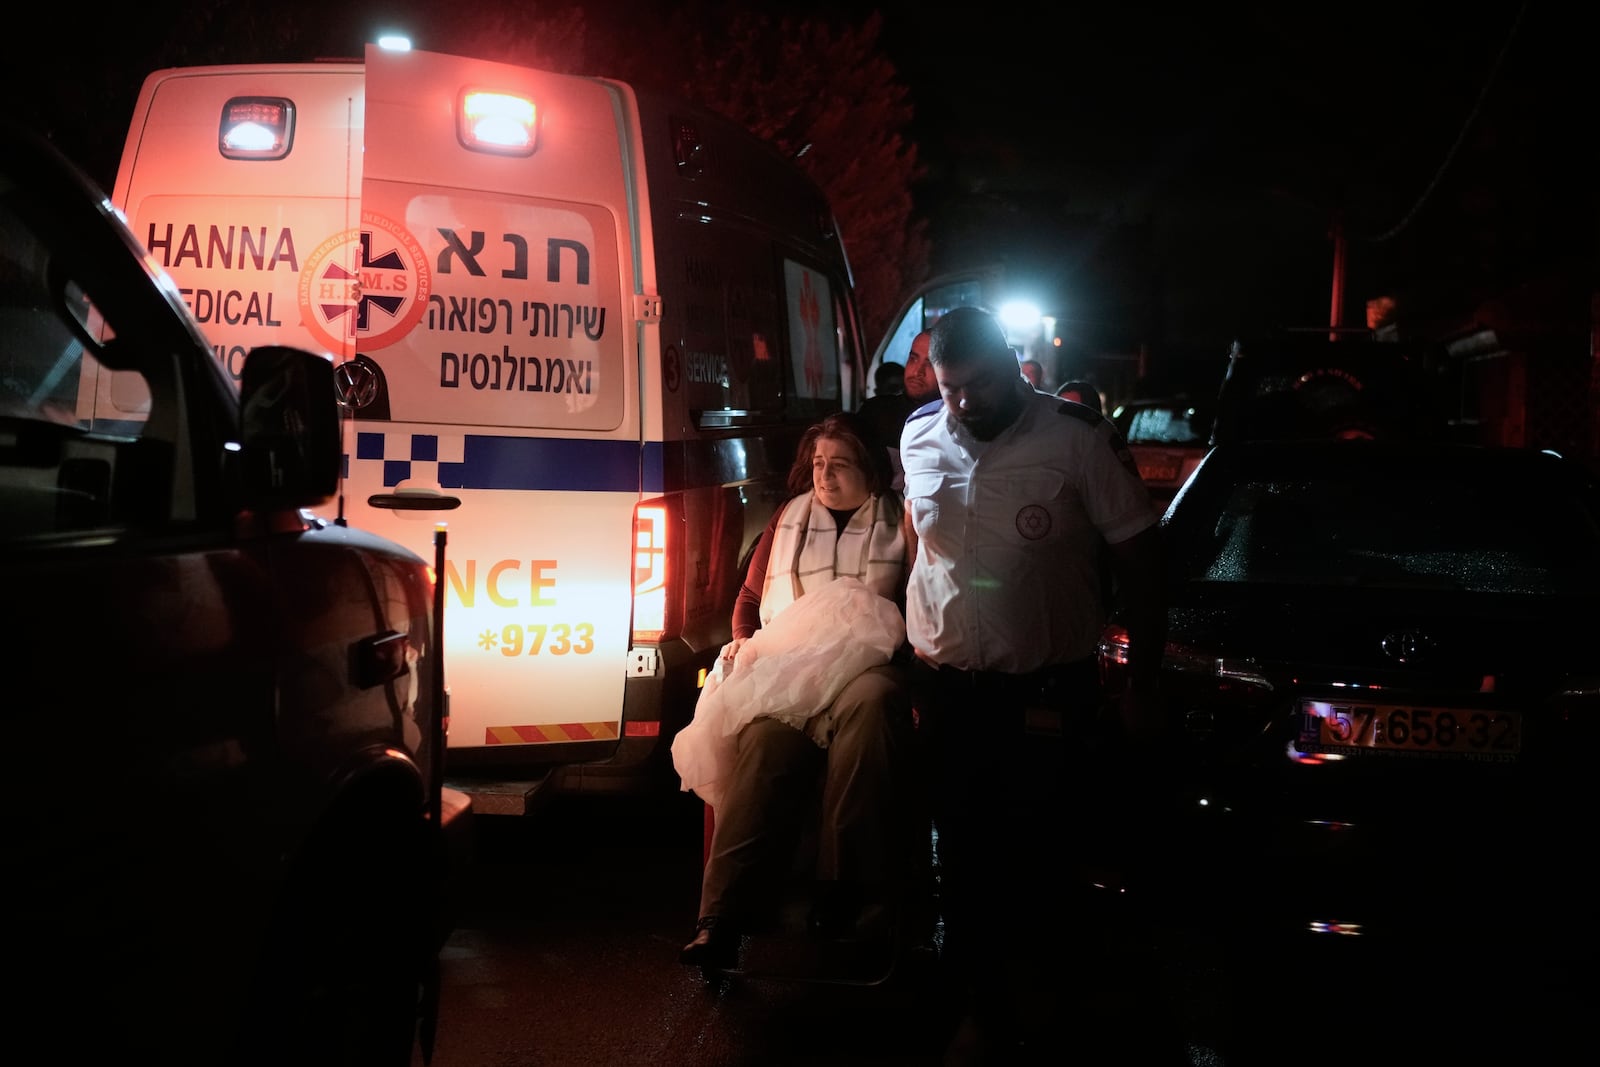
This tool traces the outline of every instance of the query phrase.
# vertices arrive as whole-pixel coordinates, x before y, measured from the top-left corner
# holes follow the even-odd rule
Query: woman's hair
[[[793,465],[788,475],[788,490],[797,495],[813,488],[813,458],[818,441],[826,438],[845,442],[865,473],[869,492],[875,495],[885,492],[892,484],[892,471],[886,449],[874,443],[875,439],[859,417],[853,413],[841,412],[829,416],[807,428],[800,440]]]

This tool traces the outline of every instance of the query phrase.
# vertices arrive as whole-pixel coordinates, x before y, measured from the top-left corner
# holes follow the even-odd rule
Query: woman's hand
[[[721,652],[720,657],[726,664],[725,670],[731,666],[739,650],[748,638],[736,637],[724,646]]]

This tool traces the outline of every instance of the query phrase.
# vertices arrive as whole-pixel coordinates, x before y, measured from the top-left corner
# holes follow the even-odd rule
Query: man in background
[[[904,373],[905,391],[918,406],[939,398],[939,391],[928,356],[931,330],[924,330],[913,339],[905,363]]]
[[[859,412],[868,429],[887,447],[898,453],[901,431],[907,417],[918,405],[906,392],[904,364],[885,360],[874,372],[874,393],[861,404]]]
[[[861,404],[859,412],[868,429],[887,451],[893,472],[892,488],[898,491],[904,488],[903,470],[900,458],[900,438],[906,419],[919,405],[920,401],[907,392],[908,365],[886,360],[874,371],[874,393]],[[931,384],[931,372],[926,363],[927,335],[925,331],[914,340],[907,358],[919,360],[918,373],[927,375]],[[920,355],[917,347],[921,341]]]

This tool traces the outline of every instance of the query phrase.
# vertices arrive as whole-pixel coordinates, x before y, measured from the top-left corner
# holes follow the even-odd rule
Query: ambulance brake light
[[[235,97],[224,103],[219,132],[219,150],[225,158],[241,160],[277,160],[288,156],[293,141],[295,110],[294,102],[284,98],[250,97]]]
[[[668,510],[663,504],[639,504],[635,509],[632,579],[633,583],[633,638],[635,642],[655,643],[663,637],[666,625],[666,590]]]
[[[467,90],[462,94],[458,117],[458,132],[462,144],[469,149],[508,155],[531,155],[536,147],[537,133],[536,123],[537,111],[534,102],[527,98],[505,93],[480,90]]]

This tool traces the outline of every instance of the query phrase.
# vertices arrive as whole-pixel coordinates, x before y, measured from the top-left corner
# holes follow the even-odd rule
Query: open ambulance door
[[[972,270],[947,273],[924,282],[904,301],[874,353],[866,372],[865,382],[872,382],[879,366],[885,361],[905,363],[913,340],[918,334],[932,326],[943,313],[959,306],[976,306],[996,309],[1005,294],[1006,273],[1001,265],[989,265]]]
[[[648,487],[641,422],[635,278],[628,227],[631,206],[612,93],[597,81],[471,58],[367,49],[365,147],[359,232],[348,236],[352,279],[321,278],[356,332],[358,355],[343,367],[364,404],[350,419],[346,492],[350,524],[383,533],[426,556],[433,529],[447,526],[445,661],[449,678],[451,763],[493,756],[524,769],[606,759],[620,746],[631,621],[635,508]]]

